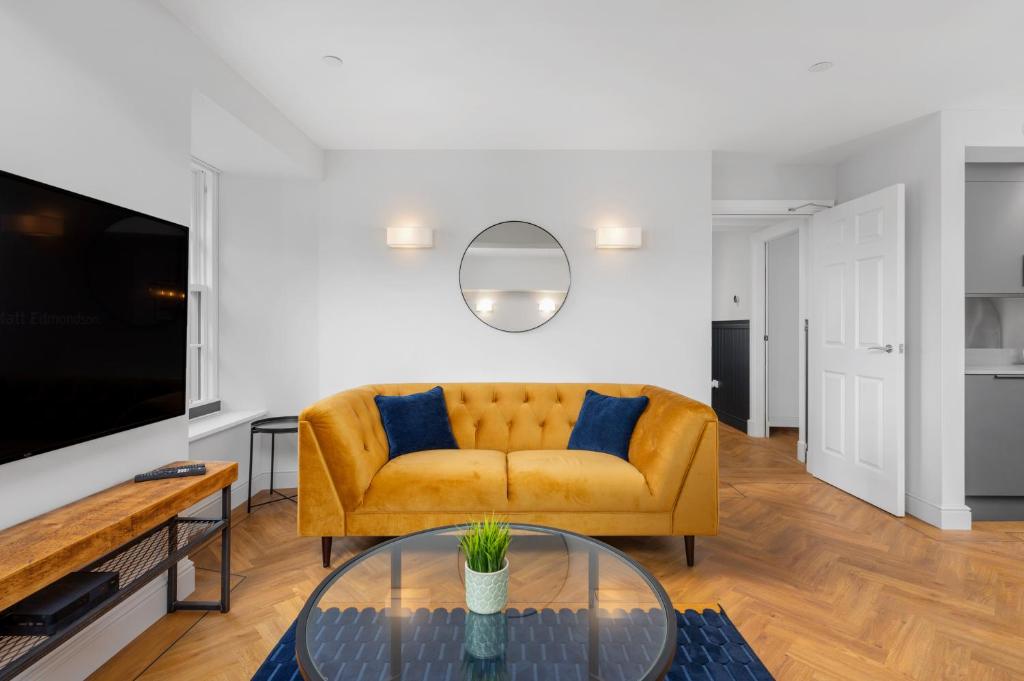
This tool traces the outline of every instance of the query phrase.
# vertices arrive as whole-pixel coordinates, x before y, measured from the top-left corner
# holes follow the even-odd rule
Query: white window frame
[[[199,319],[199,329],[189,329],[188,359],[189,365],[188,378],[189,414],[193,417],[219,411],[220,405],[218,362],[219,348],[218,323],[218,270],[219,170],[193,157],[191,165],[192,183],[192,207],[190,233],[189,306],[199,305],[198,311],[189,315],[190,324]],[[192,364],[198,354],[200,385],[193,385],[194,368]]]

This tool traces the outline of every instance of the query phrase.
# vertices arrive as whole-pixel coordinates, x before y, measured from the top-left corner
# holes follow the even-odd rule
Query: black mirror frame
[[[467,308],[474,318],[495,330],[506,333],[524,333],[538,329],[553,320],[567,303],[572,286],[572,269],[570,260],[564,247],[551,231],[534,223],[523,220],[502,220],[487,227],[479,232],[470,240],[461,257],[458,271],[459,291]],[[558,308],[547,318],[535,326],[527,329],[515,330],[504,329],[493,325],[480,317],[473,308],[464,293],[461,281],[462,266],[469,249],[482,234],[495,227],[510,222],[514,222],[532,226],[547,234],[560,248],[564,257],[569,276],[569,283],[566,289],[566,294]]]

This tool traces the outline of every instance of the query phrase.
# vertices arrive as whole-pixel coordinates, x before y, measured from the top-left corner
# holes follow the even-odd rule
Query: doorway
[[[812,475],[897,516],[903,515],[905,503],[905,360],[904,356],[905,284],[905,186],[892,185],[836,206],[833,202],[809,202],[788,210],[789,220],[775,213],[769,224],[749,234],[750,290],[750,415],[746,434],[764,438],[772,427],[786,427],[790,404],[792,338],[797,337],[797,384],[799,437],[796,454]],[[795,335],[792,313],[792,280],[788,277],[774,278],[772,272],[793,271],[791,235],[796,236],[797,308]],[[713,226],[718,230],[722,204],[748,204],[757,202],[713,202]],[[713,275],[712,293],[716,300],[722,296]],[[713,274],[718,265],[713,239]],[[775,353],[771,345],[773,335],[780,346]],[[808,213],[795,213],[802,208],[812,208]]]
[[[795,231],[765,242],[765,292],[764,307],[765,329],[765,413],[766,433],[770,436],[773,428],[799,429],[800,423],[800,409],[802,384],[798,358],[802,355],[800,332],[800,236],[799,231]]]
[[[755,437],[767,437],[769,429],[796,428],[795,456],[801,461],[805,459],[806,381],[806,359],[804,329],[806,315],[805,270],[809,221],[812,214],[834,205],[832,200],[713,200],[712,331],[713,406],[722,421]],[[741,404],[743,423],[730,408]],[[736,349],[738,337],[743,336],[738,356]],[[734,397],[737,390],[743,391],[743,398]]]
[[[768,437],[773,429],[796,428],[796,459],[805,462],[806,454],[807,357],[805,328],[807,316],[807,251],[810,217],[792,217],[778,221],[750,235],[752,291],[752,308],[750,353],[751,371],[751,416],[748,434],[757,437]]]

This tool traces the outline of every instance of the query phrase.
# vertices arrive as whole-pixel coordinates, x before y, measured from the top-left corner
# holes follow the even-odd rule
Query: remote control
[[[170,478],[206,475],[206,466],[202,463],[196,464],[187,464],[179,466],[160,468],[134,476],[135,483]]]

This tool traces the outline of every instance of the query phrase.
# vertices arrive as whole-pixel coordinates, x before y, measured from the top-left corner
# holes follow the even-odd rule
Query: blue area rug
[[[678,628],[676,656],[666,678],[670,681],[769,681],[773,678],[723,611],[705,609],[702,614],[692,610],[675,613]],[[358,627],[358,636],[340,635],[335,640],[354,641],[333,646],[339,660],[325,667],[333,680],[377,681],[388,678],[387,665],[381,659],[380,649],[372,644],[386,635],[382,617],[378,626],[377,610],[367,619],[367,611],[339,613],[336,609],[318,614],[328,619],[339,633],[347,626]],[[481,670],[478,678],[541,681],[548,679],[563,681],[571,679],[587,680],[586,666],[573,659],[564,642],[553,639],[549,642],[535,641],[521,644],[524,649],[528,646],[530,660],[547,660],[542,663],[508,660],[499,671],[492,666]],[[410,654],[401,678],[422,681],[441,679],[454,681],[475,676],[463,663],[449,659],[452,651],[445,652],[446,645],[432,641],[421,644]],[[295,657],[296,624],[293,623],[253,677],[253,681],[302,681]],[[621,678],[629,678],[634,669],[629,658],[636,648],[610,631],[608,639],[602,638],[602,658],[608,669],[617,669]],[[559,621],[559,614],[545,610],[539,614]],[[432,651],[440,659],[427,661],[423,653]],[[565,611],[574,620],[577,613]],[[427,618],[435,619],[425,611]]]

